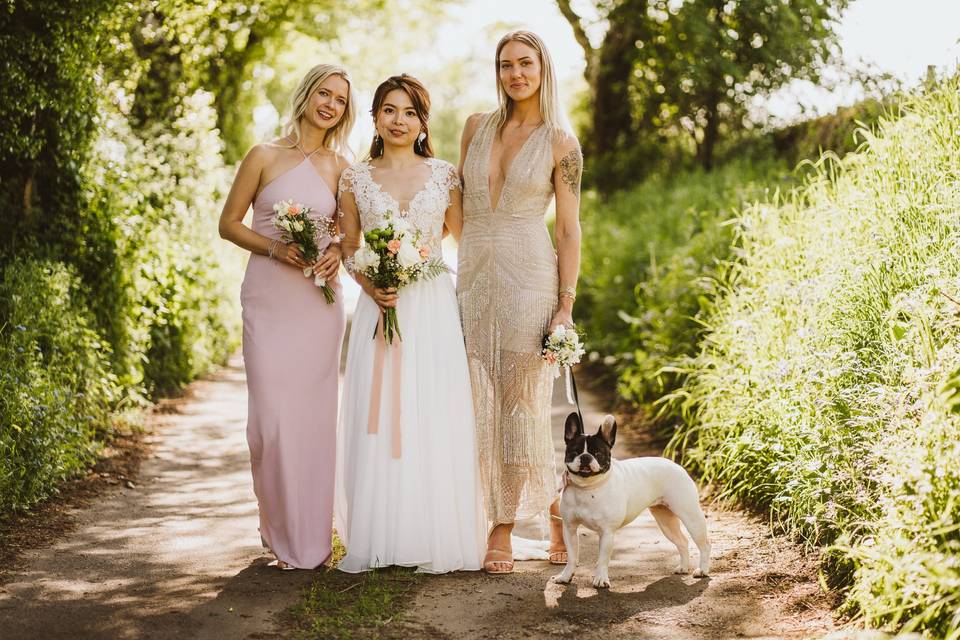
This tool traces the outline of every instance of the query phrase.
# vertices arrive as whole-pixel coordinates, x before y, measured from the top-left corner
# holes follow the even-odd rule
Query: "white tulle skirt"
[[[454,287],[448,275],[402,288],[396,310],[402,335],[399,371],[400,423],[400,458],[394,456],[392,419],[397,409],[393,404],[395,347],[387,347],[382,368],[382,392],[377,433],[367,433],[376,345],[372,337],[381,312],[366,293],[359,298],[350,334],[338,432],[335,526],[348,551],[338,569],[352,573],[392,565],[417,567],[419,571],[431,573],[480,569],[485,549],[485,522],[479,483],[473,405],[466,358]]]

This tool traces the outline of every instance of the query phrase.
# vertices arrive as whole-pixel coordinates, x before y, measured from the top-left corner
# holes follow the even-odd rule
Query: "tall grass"
[[[586,333],[587,346],[595,360],[603,353],[606,366],[618,377],[620,395],[633,402],[650,402],[675,386],[677,377],[662,371],[665,366],[696,352],[701,326],[698,320],[705,299],[704,278],[711,275],[719,262],[730,257],[732,235],[731,219],[739,208],[777,186],[795,184],[787,165],[767,158],[760,161],[730,163],[712,172],[695,170],[650,178],[632,190],[617,193],[604,203],[591,193],[585,198],[582,218],[584,249],[581,270],[581,294],[577,306],[577,321]]]
[[[687,365],[688,380],[674,398],[682,401],[687,420],[670,445],[728,495],[768,510],[777,526],[812,545],[830,547],[829,575],[846,587],[846,607],[869,624],[899,630],[919,630],[928,638],[960,639],[960,135],[960,85],[954,82],[907,102],[902,118],[882,118],[875,133],[863,132],[865,148],[838,161],[827,154],[818,164],[819,176],[802,190],[747,207],[735,222],[740,256],[714,279],[716,303],[704,319],[706,328],[698,354]]]

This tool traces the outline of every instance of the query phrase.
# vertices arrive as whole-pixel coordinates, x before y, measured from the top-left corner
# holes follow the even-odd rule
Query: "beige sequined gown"
[[[491,147],[496,132],[491,113],[483,118],[466,152],[463,169],[464,187],[464,226],[459,250],[457,292],[467,351],[476,415],[477,441],[487,517],[493,523],[509,522],[546,510],[555,496],[556,482],[553,444],[551,434],[551,401],[553,376],[539,354],[543,338],[557,306],[558,278],[556,254],[543,218],[554,194],[552,179],[553,164],[551,137],[546,125],[534,130],[509,166],[498,204],[491,205],[488,181]]]

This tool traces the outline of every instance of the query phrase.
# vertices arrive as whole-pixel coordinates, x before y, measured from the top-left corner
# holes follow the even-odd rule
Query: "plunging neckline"
[[[500,188],[495,206],[493,206],[492,200],[492,190],[490,186],[490,166],[493,155],[492,151],[497,132],[495,130],[489,141],[489,148],[487,149],[486,168],[487,177],[486,184],[488,206],[492,206],[491,213],[496,213],[499,209],[500,204],[509,183],[513,168],[518,160],[525,150],[529,142],[539,131],[543,127],[545,123],[541,122],[525,139],[517,152],[510,162],[504,174],[503,183]]]
[[[403,218],[407,218],[410,211],[413,207],[413,205],[421,195],[427,191],[434,177],[435,168],[430,162],[426,160],[422,163],[430,169],[429,174],[418,191],[408,201],[406,209],[402,208],[398,199],[395,197],[373,178],[372,172],[375,167],[368,161],[364,163],[367,168],[368,177],[370,181],[375,187],[378,192],[390,200],[397,208],[397,214]]]

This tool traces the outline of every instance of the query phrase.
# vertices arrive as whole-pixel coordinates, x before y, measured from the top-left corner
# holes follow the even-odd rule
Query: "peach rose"
[[[395,254],[397,253],[401,245],[400,240],[394,239],[388,242],[387,247],[390,253]]]
[[[426,259],[430,256],[431,250],[429,246],[424,246],[419,249],[419,251],[421,258]]]

